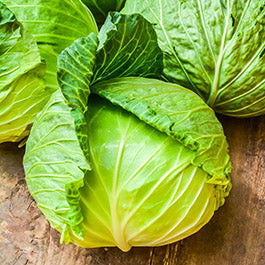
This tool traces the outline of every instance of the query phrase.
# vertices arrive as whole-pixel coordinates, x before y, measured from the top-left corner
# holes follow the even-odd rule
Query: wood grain
[[[71,244],[67,245],[59,243],[59,234],[52,228],[36,206],[29,193],[25,184],[22,162],[23,149],[18,149],[16,144],[0,144],[0,174],[1,178],[0,191],[0,265],[23,265],[27,264],[46,265],[94,265],[98,264],[107,265],[261,265],[265,264],[264,250],[265,236],[265,213],[264,209],[265,193],[265,116],[252,119],[238,119],[219,117],[223,124],[230,146],[230,150],[233,167],[232,177],[233,187],[231,194],[226,203],[215,215],[208,225],[196,234],[178,243],[158,248],[133,248],[129,253],[124,253],[116,248],[82,249]]]

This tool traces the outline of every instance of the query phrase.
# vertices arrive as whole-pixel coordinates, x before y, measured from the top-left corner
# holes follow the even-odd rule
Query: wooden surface
[[[22,164],[23,149],[18,150],[15,144],[6,144],[0,145],[0,174],[1,178],[0,195],[0,265],[22,265],[26,264],[51,265],[94,265],[98,264],[107,265],[228,265],[265,265],[264,251],[265,235],[265,212],[264,208],[265,184],[265,116],[253,119],[237,119],[221,117],[230,146],[230,152],[233,165],[232,179],[233,187],[231,194],[226,203],[215,215],[208,225],[196,234],[176,244],[157,248],[134,248],[129,253],[124,253],[115,248],[89,249],[82,249],[70,244],[64,245],[59,245],[59,234],[51,228],[45,218],[38,209],[28,192],[25,182]]]

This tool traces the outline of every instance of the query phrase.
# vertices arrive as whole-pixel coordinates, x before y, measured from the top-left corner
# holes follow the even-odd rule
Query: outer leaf
[[[109,11],[119,11],[125,1],[126,0],[107,0],[109,1],[103,0],[83,0],[83,1],[86,5],[92,12],[96,19],[98,23],[102,23],[105,19],[106,18]]]
[[[228,146],[221,125],[215,116],[213,111],[194,93],[180,86],[156,80],[141,78],[121,78],[99,83],[92,87],[92,91],[131,112],[139,118],[149,124],[173,138],[189,148],[196,151],[193,161],[194,165],[202,167],[210,176],[208,182],[217,184],[226,185],[229,181],[226,176],[230,170],[230,166],[228,152]]]
[[[87,107],[88,96],[90,92],[89,86],[93,72],[95,61],[96,50],[98,45],[98,41],[97,36],[92,32],[88,37],[79,39],[75,41],[72,45],[64,50],[61,54],[58,59],[58,81],[64,96],[66,99],[68,104],[73,108],[80,108],[84,112],[86,111]]]
[[[78,38],[86,36],[92,32],[97,33],[97,27],[94,18],[89,10],[82,4],[81,0],[53,0],[48,2],[45,0],[5,0],[6,5],[14,12],[17,17],[18,21],[22,23],[25,28],[32,33],[36,41],[41,52],[42,57],[45,59],[47,66],[46,80],[47,86],[51,93],[57,89],[56,67],[57,57],[61,52],[64,49],[72,44],[72,42]]]
[[[164,61],[165,65],[164,74],[170,81],[178,83],[192,89],[204,98],[206,102],[218,112],[228,115],[241,117],[261,115],[265,113],[265,81],[264,77],[265,71],[264,65],[265,61],[264,51],[265,47],[265,31],[264,27],[265,19],[264,1],[251,0],[228,0],[224,1],[200,0],[184,0],[178,1],[162,0],[127,0],[123,13],[140,13],[153,24],[157,32],[160,46],[164,53]]]
[[[149,22],[139,15],[122,15],[116,12],[117,13],[110,13],[105,23],[102,27],[99,34],[99,39],[100,41],[96,59],[96,66],[94,72],[93,82],[100,81],[117,77],[131,76],[159,77],[162,73],[163,61],[163,56],[161,51],[157,44],[157,39],[156,34]]]
[[[84,115],[87,109],[88,97],[90,93],[89,85],[93,74],[93,67],[94,67],[96,51],[98,43],[97,37],[93,32],[86,38],[82,38],[77,40],[68,48],[62,52],[58,59],[58,81],[62,92],[65,98],[67,103],[72,109],[71,113],[75,121],[75,126],[80,145],[88,160],[88,142],[87,127]]]
[[[31,35],[22,28],[11,11],[4,6],[0,1],[0,88],[0,143],[7,141],[18,141],[24,138],[29,132],[30,126],[37,112],[41,110],[48,100],[42,79],[44,72],[44,65],[41,65],[39,50],[36,43]]]
[[[85,160],[81,149],[80,149],[74,128],[74,121],[61,93],[58,91],[52,97],[44,109],[37,117],[33,126],[32,131],[27,143],[26,153],[24,159],[24,166],[27,173],[26,180],[29,188],[39,207],[47,217],[53,226],[62,233],[62,239],[69,243],[70,237],[83,237],[82,215],[79,204],[79,188],[83,185],[84,169],[89,170],[89,166]]]

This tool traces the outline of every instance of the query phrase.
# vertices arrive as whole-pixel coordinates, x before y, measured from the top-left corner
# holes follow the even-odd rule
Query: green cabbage
[[[86,162],[74,131],[74,122],[69,109],[60,95],[55,94],[52,99],[37,119],[27,144],[27,150],[24,162],[27,178],[28,187],[40,208],[54,227],[62,233],[62,241],[71,242],[83,247],[117,246],[124,251],[128,251],[132,246],[157,246],[174,242],[190,235],[197,231],[210,220],[215,210],[221,205],[228,191],[229,183],[223,172],[223,182],[219,184],[211,184],[210,175],[204,170],[193,162],[196,156],[196,152],[140,120],[135,116],[108,102],[95,96],[91,96],[88,103],[87,124],[87,133],[89,137],[89,152],[90,164]],[[222,133],[221,127],[211,111],[194,94],[186,93],[201,103],[202,110],[197,110],[197,114],[205,112],[211,113],[213,126]],[[153,80],[125,80],[126,84],[132,84],[138,81],[141,85],[148,81],[148,87],[156,88],[156,81],[152,85]],[[226,153],[226,144],[222,135],[224,145],[214,151],[217,156],[219,151]],[[164,83],[165,89],[170,85]],[[198,125],[205,123],[201,120]],[[174,86],[169,88],[174,91]]]
[[[61,242],[72,242],[83,247],[117,246],[125,252],[133,246],[159,246],[179,240],[194,233],[210,220],[216,209],[222,205],[231,187],[229,176],[230,166],[227,143],[222,128],[213,111],[195,93],[180,86],[151,78],[160,76],[162,72],[162,53],[157,44],[156,35],[151,25],[139,15],[123,15],[116,13],[110,13],[98,36],[92,33],[87,37],[78,39],[59,56],[58,65],[58,79],[62,92],[57,91],[36,119],[27,143],[24,165],[28,187],[37,204],[53,226],[62,233]]]
[[[84,6],[80,0],[73,0],[69,1],[61,0],[46,1],[42,0],[5,0],[3,5],[0,1],[0,37],[1,41],[0,50],[0,63],[1,67],[0,84],[0,143],[8,141],[19,141],[28,135],[32,123],[36,115],[45,105],[54,91],[58,89],[57,76],[56,78],[57,66],[57,58],[61,51],[71,44],[76,39],[83,36],[86,36],[92,32],[97,33],[97,27],[93,17],[89,10]]]
[[[127,0],[123,13],[140,13],[153,24],[158,36],[159,44],[164,53],[164,74],[167,79],[191,89],[201,96],[215,111],[227,115],[241,117],[247,117],[265,114],[265,41],[265,10],[264,1],[250,0],[228,0],[224,1],[200,0],[184,0],[180,1],[162,0]]]
[[[0,2],[0,89],[0,143],[7,141],[19,141],[29,134],[29,126],[33,121],[34,116],[42,109],[49,98],[45,89],[43,78],[45,72],[44,65],[41,64],[41,57],[36,43],[31,34],[23,29],[22,25],[17,21],[13,13]]]

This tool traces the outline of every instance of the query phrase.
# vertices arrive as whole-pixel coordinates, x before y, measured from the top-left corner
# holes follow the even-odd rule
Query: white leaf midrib
[[[217,63],[215,68],[215,72],[214,77],[210,91],[210,93],[207,103],[210,107],[213,107],[215,103],[217,96],[217,92],[218,92],[220,76],[221,72],[221,68],[225,53],[225,49],[226,49],[225,45],[226,37],[228,29],[229,20],[230,6],[229,0],[227,2],[227,12],[225,26],[224,32],[222,37],[222,41],[218,58]]]

